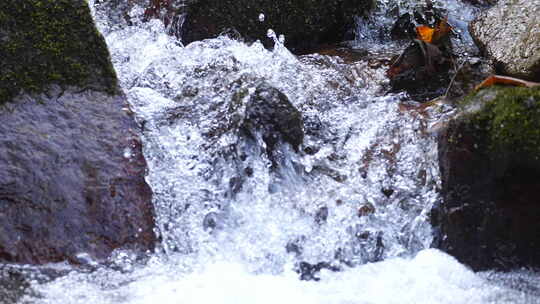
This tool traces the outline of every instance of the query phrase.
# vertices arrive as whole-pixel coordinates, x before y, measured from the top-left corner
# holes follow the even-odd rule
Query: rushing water
[[[348,63],[337,57],[318,55],[295,57],[276,38],[276,48],[270,52],[257,42],[249,45],[224,37],[193,43],[185,47],[167,34],[160,21],[138,22],[143,8],[136,7],[130,12],[134,25],[127,26],[115,21],[107,10],[90,1],[98,24],[107,41],[121,84],[143,130],[144,151],[149,167],[147,180],[153,189],[160,242],[157,253],[142,258],[128,251],[115,252],[108,266],[75,269],[63,264],[27,269],[33,275],[22,303],[526,303],[537,303],[536,275],[525,270],[508,275],[493,273],[475,274],[449,256],[429,247],[433,236],[426,214],[440,197],[436,146],[429,127],[449,110],[441,107],[423,113],[405,109],[399,104],[415,104],[404,95],[385,95],[384,68],[372,65],[367,60]],[[306,136],[299,152],[285,142],[278,143],[271,156],[259,131],[248,137],[237,127],[245,117],[246,103],[262,82],[281,91],[302,114]],[[379,1],[379,8],[369,21],[359,21],[357,48],[370,48],[373,56],[382,50],[384,39],[368,22],[376,22],[381,29],[390,21],[383,16],[393,4],[402,10],[413,9],[412,2]],[[435,4],[445,6],[455,24],[466,23],[473,15],[475,9],[453,1],[440,1]],[[461,36],[461,43],[466,44],[469,38]]]

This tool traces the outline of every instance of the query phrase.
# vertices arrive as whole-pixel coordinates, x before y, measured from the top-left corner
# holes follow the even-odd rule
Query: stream
[[[274,50],[266,50],[259,41],[249,45],[225,36],[184,45],[169,35],[160,20],[140,21],[145,10],[137,5],[129,12],[133,25],[118,24],[99,3],[89,1],[99,29],[105,37],[122,87],[143,133],[143,147],[148,166],[147,180],[153,191],[159,242],[156,252],[146,254],[117,250],[106,264],[100,266],[88,256],[80,255],[85,265],[76,268],[64,263],[39,266],[18,266],[29,282],[18,286],[23,291],[17,303],[337,303],[540,303],[539,275],[525,268],[507,274],[493,271],[475,273],[449,255],[430,247],[433,236],[428,217],[432,205],[441,199],[438,190],[440,183],[434,127],[439,120],[453,113],[451,106],[437,105],[420,112],[414,109],[420,105],[403,93],[387,94],[386,66],[380,62],[403,50],[403,44],[389,41],[387,29],[393,25],[387,11],[397,7],[402,11],[412,10],[419,1],[381,0],[370,17],[358,20],[355,41],[349,42],[348,47],[363,56],[353,62],[337,56],[314,54],[297,57],[287,50],[278,37],[287,33],[269,33],[275,40]],[[263,127],[245,125],[250,100],[256,95],[267,96],[274,90],[280,91],[303,116],[304,143],[297,147],[284,140],[269,143]],[[448,12],[449,21],[458,33],[453,42],[464,53],[476,51],[466,27],[478,9],[456,0],[433,2]]]

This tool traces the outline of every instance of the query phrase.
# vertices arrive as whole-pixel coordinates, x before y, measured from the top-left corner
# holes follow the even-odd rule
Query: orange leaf
[[[521,79],[505,76],[496,75],[492,75],[475,87],[475,91],[497,84],[502,84],[506,85],[519,86],[527,87],[532,88],[530,87],[540,86],[540,83],[533,82],[527,81]]]
[[[421,25],[416,27],[417,34],[419,39],[425,42],[431,43],[432,41],[435,30],[435,29],[425,25]]]
[[[447,18],[443,18],[445,19],[440,20],[436,27],[434,28],[424,25],[417,26],[416,28],[418,39],[430,43],[436,43],[448,35],[451,30],[451,28],[447,21]]]

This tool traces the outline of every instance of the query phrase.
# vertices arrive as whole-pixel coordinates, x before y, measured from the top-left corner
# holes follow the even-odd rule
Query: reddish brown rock
[[[78,253],[87,253],[93,258],[104,259],[116,248],[124,247],[142,250],[153,249],[155,242],[153,208],[151,201],[151,191],[144,179],[146,164],[142,154],[136,125],[131,116],[121,109],[127,105],[124,96],[112,96],[90,91],[81,94],[69,91],[58,97],[36,97],[24,96],[5,106],[0,111],[0,152],[0,248],[0,260],[11,262],[32,263],[42,263],[65,260],[73,260]]]

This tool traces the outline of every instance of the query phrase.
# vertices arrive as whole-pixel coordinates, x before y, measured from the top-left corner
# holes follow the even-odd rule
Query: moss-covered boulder
[[[500,73],[504,73],[512,76],[540,81],[540,3],[536,0],[505,0],[499,2],[493,7],[480,14],[469,26],[471,34],[475,41],[484,52],[492,61],[495,67]]]
[[[476,270],[495,268],[504,269],[521,266],[540,266],[540,197],[537,192],[540,187],[540,88],[493,87],[481,91],[466,98],[459,107],[460,114],[448,124],[447,128],[439,134],[439,161],[441,173],[443,202],[433,209],[432,222],[438,234],[434,245],[448,252]]]
[[[117,87],[115,73],[111,63],[104,39],[96,30],[86,1],[62,0],[1,0],[0,5],[0,104],[10,100],[15,96],[23,91],[30,93],[40,93],[51,84],[97,89],[113,93]]]
[[[156,239],[154,232],[154,213],[151,197],[152,193],[144,178],[147,167],[143,157],[137,126],[129,112],[126,97],[120,92],[104,39],[95,29],[86,0],[1,0],[0,5],[0,218],[0,262],[43,263],[68,260],[79,264],[107,258],[115,248],[130,248],[143,252],[153,249]]]
[[[187,14],[182,29],[182,38],[185,44],[198,40],[215,37],[222,33],[229,31],[235,31],[248,41],[260,40],[268,46],[272,46],[273,42],[267,36],[268,29],[273,29],[275,33],[285,35],[285,45],[294,52],[301,53],[307,51],[320,44],[337,42],[345,40],[348,30],[352,34],[355,16],[365,13],[370,7],[373,1],[369,0],[198,0],[188,6],[186,10]],[[259,18],[260,14],[264,14],[264,20]]]

